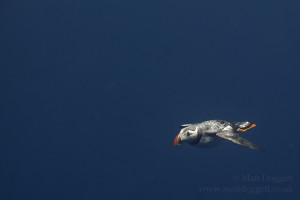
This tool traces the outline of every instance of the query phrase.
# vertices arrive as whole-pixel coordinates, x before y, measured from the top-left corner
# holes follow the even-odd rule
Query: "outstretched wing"
[[[264,150],[247,140],[241,137],[237,134],[230,130],[224,130],[216,134],[217,136],[230,141],[236,144],[252,149],[261,151],[265,151]]]
[[[179,126],[181,127],[179,128],[184,128],[189,126],[193,124],[184,124]]]

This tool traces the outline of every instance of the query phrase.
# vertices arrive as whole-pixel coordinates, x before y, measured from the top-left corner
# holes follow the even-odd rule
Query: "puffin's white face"
[[[181,129],[180,133],[176,136],[174,141],[173,144],[175,146],[179,145],[183,142],[189,142],[187,143],[194,141],[197,137],[197,129],[196,127],[192,128],[187,127],[182,129]]]

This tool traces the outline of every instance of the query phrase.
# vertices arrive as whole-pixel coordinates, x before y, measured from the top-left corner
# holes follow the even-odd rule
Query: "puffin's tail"
[[[255,124],[249,121],[245,121],[247,122],[233,122],[233,124],[235,128],[236,131],[244,132],[256,126]]]

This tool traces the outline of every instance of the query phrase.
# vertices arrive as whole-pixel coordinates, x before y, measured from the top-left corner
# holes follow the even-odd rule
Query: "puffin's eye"
[[[188,132],[185,134],[188,136],[190,136],[190,133]]]

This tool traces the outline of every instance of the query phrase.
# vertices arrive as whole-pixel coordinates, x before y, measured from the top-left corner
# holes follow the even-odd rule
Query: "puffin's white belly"
[[[203,135],[201,139],[198,144],[197,144],[194,146],[207,148],[217,146],[223,143],[224,143],[224,139],[214,136],[209,136]]]

